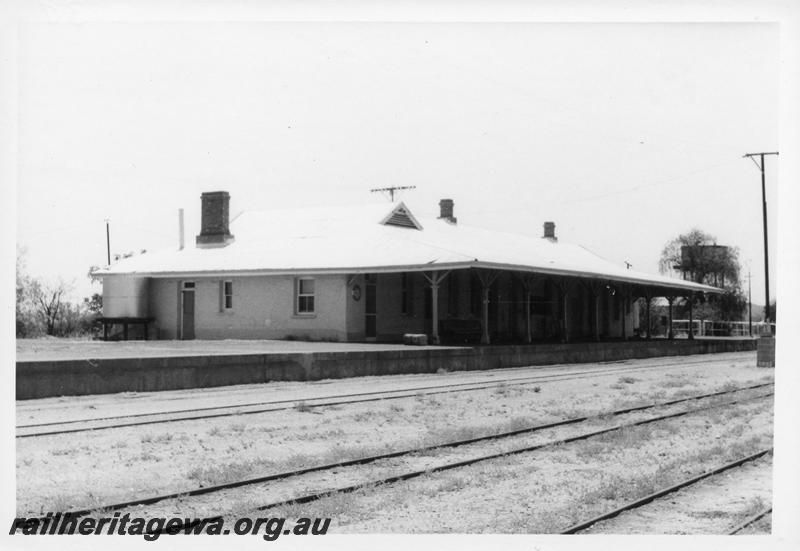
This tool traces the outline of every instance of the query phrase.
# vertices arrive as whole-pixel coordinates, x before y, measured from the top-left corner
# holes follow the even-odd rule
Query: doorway
[[[181,292],[181,325],[180,340],[193,340],[195,337],[195,282],[183,282]]]
[[[365,274],[365,336],[367,340],[375,340],[377,335],[377,282],[375,274]]]

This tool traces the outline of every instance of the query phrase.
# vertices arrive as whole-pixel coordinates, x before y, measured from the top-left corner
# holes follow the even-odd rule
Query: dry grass
[[[63,513],[80,509],[98,509],[102,506],[101,499],[89,492],[87,495],[79,495],[59,494],[48,497],[47,502],[39,509],[39,514],[44,515],[49,512],[56,513]]]
[[[720,411],[703,414],[710,425],[712,413],[716,413],[720,419],[733,418],[734,422],[721,425],[723,440],[718,442],[699,440],[700,449],[691,452],[667,454],[657,448],[640,455],[628,471],[610,474],[604,466],[610,461],[620,461],[619,451],[640,448],[658,438],[670,437],[688,429],[683,418],[615,431],[584,442],[551,446],[546,460],[575,472],[575,478],[570,478],[570,506],[554,507],[533,515],[518,513],[495,518],[491,526],[477,523],[469,530],[511,533],[554,533],[579,520],[648,494],[712,467],[749,454],[768,443],[769,437],[755,436],[742,440],[743,419],[755,410],[761,410],[764,406],[748,407],[745,412]],[[368,487],[349,494],[334,494],[318,502],[270,511],[271,515],[330,516],[345,524],[360,523],[392,511],[414,510],[420,499],[440,500],[445,493],[454,501],[473,499],[476,488],[496,488],[507,482],[514,470],[520,468],[520,456],[510,456],[495,461],[478,463],[466,471],[462,470],[430,474],[405,483]],[[426,436],[442,440],[469,438],[490,428],[482,425],[433,430]],[[510,420],[509,425],[532,425],[542,421],[522,417]],[[537,487],[537,492],[564,492],[558,486],[548,490],[544,482]],[[585,487],[575,492],[572,481],[585,480]],[[443,523],[437,531],[464,530]],[[351,455],[353,450],[339,450],[340,455]],[[535,468],[526,471],[535,480]],[[664,443],[669,449],[669,439]]]
[[[741,385],[741,386],[737,383],[733,381],[729,381],[719,387],[719,391],[730,392],[730,391],[734,391],[743,386],[752,386],[750,385]]]
[[[160,462],[162,459],[158,456],[150,452],[144,451],[137,457],[141,461],[147,461]]]
[[[448,473],[444,477],[428,486],[423,489],[422,495],[429,497],[435,497],[443,493],[453,492],[462,490],[468,486],[470,482],[468,478],[458,474]]]
[[[337,428],[319,432],[310,432],[297,439],[305,441],[317,441],[322,440],[322,441],[334,439],[341,439],[346,437],[347,433],[342,428],[338,427]]]
[[[685,375],[679,374],[666,374],[666,380],[659,382],[660,386],[666,388],[679,388],[691,385],[694,382]]]
[[[186,478],[197,482],[201,487],[206,486],[222,484],[253,477],[254,473],[265,470],[275,464],[271,461],[267,460],[247,460],[249,461],[233,462],[194,468],[186,474]]]
[[[75,447],[76,448],[56,448],[52,449],[49,453],[54,456],[64,456],[77,454],[79,452],[79,448]]]
[[[419,443],[420,446],[428,446],[465,440],[479,437],[488,436],[530,428],[542,423],[540,418],[521,416],[517,416],[498,424],[486,425],[488,424],[474,425],[461,425],[453,427],[431,427]]]
[[[505,397],[510,395],[510,389],[507,383],[500,383],[495,389],[493,393],[498,396],[500,396]]]
[[[321,500],[306,504],[291,504],[278,508],[269,510],[270,517],[295,518],[304,517],[331,518],[335,519],[347,517],[351,521],[357,521],[367,516],[372,508],[370,501],[366,498],[375,492],[380,490],[381,485],[372,485],[347,493],[334,493]]]
[[[282,460],[252,459],[241,461],[233,461],[195,468],[185,473],[185,478],[196,481],[202,486],[222,484],[229,482],[314,466],[339,463],[387,453],[393,450],[388,446],[375,447],[367,446],[346,446],[337,445],[319,454],[296,453]],[[229,449],[228,452],[236,452],[237,448]]]
[[[748,501],[745,507],[736,515],[735,519],[732,523],[732,526],[740,524],[750,517],[759,513],[766,509],[769,505],[762,497],[756,496]]]

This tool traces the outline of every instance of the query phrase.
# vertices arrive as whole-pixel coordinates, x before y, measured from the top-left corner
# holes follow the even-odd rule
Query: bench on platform
[[[428,338],[427,334],[403,334],[403,343],[407,345],[428,346]]]
[[[115,325],[122,325],[123,327],[122,340],[128,340],[129,335],[128,326],[142,325],[144,340],[148,340],[148,327],[149,323],[153,322],[155,318],[149,317],[106,317],[104,316],[97,319],[103,324],[103,340],[110,340],[109,327],[113,327]],[[113,340],[119,340],[118,338]]]

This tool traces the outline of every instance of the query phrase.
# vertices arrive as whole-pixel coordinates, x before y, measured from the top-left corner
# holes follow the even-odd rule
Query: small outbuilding
[[[545,222],[542,236],[516,235],[458,224],[452,199],[441,199],[439,218],[419,218],[402,202],[345,207],[322,207],[266,212],[245,212],[229,221],[229,193],[220,191],[202,194],[201,232],[193,245],[126,258],[95,273],[103,279],[104,317],[150,321],[150,334],[162,339],[293,339],[400,342],[406,334],[427,334],[431,343],[477,343],[625,339],[631,337],[638,322],[634,299],[666,297],[670,308],[675,298],[721,290],[711,286],[630,270],[602,258],[580,246],[558,241],[554,222]]]

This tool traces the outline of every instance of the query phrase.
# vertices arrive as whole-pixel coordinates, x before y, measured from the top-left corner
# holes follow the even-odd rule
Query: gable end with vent
[[[402,203],[399,203],[381,222],[381,224],[386,225],[410,228],[421,230],[423,229],[421,225],[411,213],[407,207]]]

